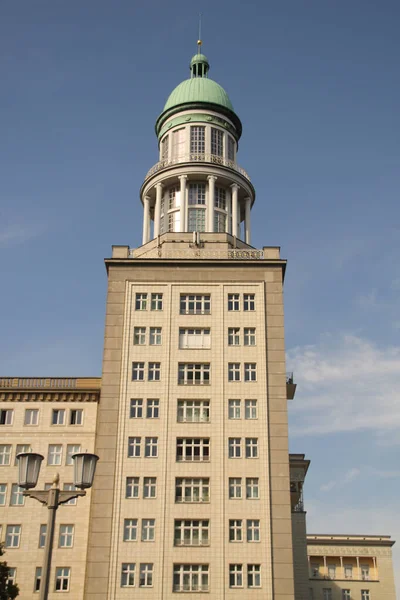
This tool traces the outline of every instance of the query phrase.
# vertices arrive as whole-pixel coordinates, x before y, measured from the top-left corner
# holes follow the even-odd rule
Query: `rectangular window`
[[[249,499],[259,499],[259,478],[253,478],[255,477],[251,478],[246,478],[246,498]]]
[[[240,519],[235,519],[233,520],[229,520],[229,541],[232,542],[242,542],[243,540],[242,527],[242,520]]]
[[[336,566],[334,565],[328,565],[328,578],[333,579],[337,578],[336,577]]]
[[[159,418],[159,399],[148,399],[147,402],[146,414],[146,418]]]
[[[8,567],[8,572],[7,583],[16,584],[16,571],[17,571],[15,567]]]
[[[39,548],[45,548],[47,530],[47,526],[46,524],[42,524],[40,525],[39,534]]]
[[[4,506],[6,503],[7,488],[7,484],[3,483],[1,484],[0,485],[0,506]]]
[[[241,345],[240,344],[240,328],[228,328],[228,345],[233,346]]]
[[[143,484],[143,498],[155,498],[156,496],[156,477],[144,477]]]
[[[323,588],[323,600],[332,600],[332,589],[330,588]]]
[[[163,294],[161,293],[152,293],[151,296],[151,310],[154,311],[159,311],[163,310]]]
[[[244,328],[244,345],[247,346],[255,346],[256,344],[256,329],[254,328]]]
[[[245,363],[244,366],[244,373],[245,377],[244,378],[245,382],[247,382],[252,381],[252,382],[256,381],[257,377],[256,363]]]
[[[18,461],[17,457],[20,453],[24,453],[31,452],[31,445],[29,444],[17,444],[16,448],[15,459],[14,465],[16,466],[18,465]]]
[[[247,567],[247,582],[248,588],[260,588],[261,586],[261,565],[257,564],[248,564]]]
[[[11,409],[0,409],[0,425],[12,425],[13,415],[13,410]]]
[[[215,188],[215,197],[214,204],[215,202],[215,207],[218,208],[222,210],[226,210],[226,193],[225,189],[217,186]]]
[[[239,311],[240,309],[240,294],[232,293],[228,295],[228,311]]]
[[[21,525],[7,525],[6,529],[6,533],[5,548],[18,548],[20,544],[21,532]]]
[[[133,362],[132,365],[132,380],[135,381],[144,381],[144,369],[145,363],[143,362]]]
[[[214,215],[214,231],[220,233],[224,233],[226,230],[226,215],[220,212],[216,211]]]
[[[161,373],[161,363],[157,362],[149,362],[148,367],[148,381],[160,381]]]
[[[240,363],[228,363],[228,381],[232,382],[236,382],[240,381]]]
[[[349,589],[346,589],[342,590],[342,600],[351,600],[351,591]]]
[[[211,295],[180,295],[180,314],[210,314],[211,310]]]
[[[209,478],[177,478],[175,486],[175,502],[179,503],[184,502],[190,503],[205,502],[210,502],[210,482]]]
[[[169,188],[168,193],[168,210],[173,210],[175,207],[176,209],[176,191],[175,187],[171,187],[173,188]]]
[[[128,437],[128,457],[140,457],[140,455],[141,437]]]
[[[259,542],[260,540],[260,520],[256,519],[249,519],[251,520],[247,520],[247,524],[246,528],[247,532],[247,542]]]
[[[210,383],[210,363],[179,363],[178,370],[178,385],[206,385]]]
[[[62,464],[62,445],[49,445],[48,450],[48,465],[54,466],[58,466]]]
[[[67,525],[60,525],[59,536],[59,548],[72,548],[74,539],[74,525],[69,524]]]
[[[25,409],[24,425],[29,426],[31,426],[38,425],[39,419],[39,410],[37,409]]]
[[[147,293],[136,293],[135,304],[135,310],[147,310]]]
[[[206,203],[206,185],[203,183],[190,183],[189,185],[188,202],[189,206],[202,205],[203,207]]]
[[[177,461],[209,461],[210,457],[210,440],[207,438],[177,438]]]
[[[194,154],[198,154],[203,155],[205,152],[205,126],[191,126],[190,129],[190,151],[191,155]],[[191,159],[195,159],[197,158],[192,156]]]
[[[18,484],[12,484],[11,491],[10,506],[24,506],[25,502],[25,498],[23,495],[23,488],[20,488]]]
[[[162,341],[162,328],[160,327],[151,327],[150,330],[150,339],[149,341],[150,345],[161,345]]]
[[[245,403],[245,419],[257,419],[257,400],[247,400],[246,398]]]
[[[364,580],[369,580],[370,578],[369,567],[370,566],[365,564],[360,566],[361,570],[361,579]]]
[[[65,483],[63,486],[63,490],[66,491],[76,491],[77,489],[73,483]],[[62,504],[65,506],[70,505],[76,505],[77,501],[77,498],[72,498],[72,499]]]
[[[352,565],[345,565],[344,568],[345,579],[352,579],[353,577],[352,569]]]
[[[229,458],[241,458],[241,438],[229,438],[228,443],[229,454]]]
[[[245,440],[246,458],[258,458],[258,438],[246,438]]]
[[[83,409],[71,409],[70,412],[70,425],[82,425],[83,423]]]
[[[145,457],[147,458],[152,457],[154,458],[158,456],[158,437],[146,437],[145,440]]]
[[[234,161],[235,156],[235,144],[234,139],[230,136],[228,136],[228,141],[227,156],[228,160]]]
[[[255,309],[255,294],[244,294],[243,302],[244,304],[244,311],[254,311]]]
[[[229,564],[229,588],[243,588],[243,564]]]
[[[205,209],[201,208],[189,208],[188,213],[188,232],[205,232],[205,221],[206,213]]]
[[[177,419],[178,422],[209,422],[210,418],[210,400],[178,400]]]
[[[161,161],[169,159],[168,158],[169,140],[169,136],[167,135],[162,139],[161,144]]]
[[[361,600],[370,600],[370,594],[369,590],[361,590]]]
[[[147,542],[154,541],[155,537],[155,519],[142,519],[142,536],[141,538],[143,542]]]
[[[185,128],[178,129],[173,132],[172,143],[172,157],[175,159],[181,158],[185,155],[186,151],[185,149],[186,143]]]
[[[56,572],[55,591],[69,591],[70,583],[70,575],[71,569],[68,567],[56,567]]]
[[[153,563],[141,563],[140,566],[140,572],[139,587],[152,587],[153,583]]]
[[[220,130],[215,128],[211,128],[211,154],[215,156],[223,156],[223,132]]]
[[[130,519],[124,519],[123,540],[124,542],[137,541],[138,520],[129,518]]]
[[[126,480],[126,498],[132,499],[133,498],[138,498],[139,496],[139,477],[127,477]]]
[[[193,329],[179,328],[179,348],[183,349],[194,348],[192,349],[211,348],[211,338],[210,329]]]
[[[174,539],[174,546],[194,546],[209,545],[209,519],[206,520],[175,520]]]
[[[130,402],[130,418],[142,418],[143,414],[143,400],[141,399],[131,399]]]
[[[229,498],[232,499],[241,499],[242,497],[242,479],[240,478],[229,478]]]
[[[311,567],[312,577],[320,578],[319,564],[313,563],[311,563]]]
[[[133,341],[134,345],[145,345],[146,343],[146,328],[144,327],[134,327],[134,336]]]
[[[174,564],[173,573],[173,592],[207,592],[209,589],[209,564]]]
[[[65,410],[63,409],[53,409],[52,414],[52,425],[64,425],[65,423]]]
[[[228,418],[231,419],[240,419],[241,417],[241,400],[239,399],[230,399],[228,402]]]
[[[135,563],[122,563],[121,572],[121,587],[134,587],[135,583]]]
[[[40,591],[41,580],[42,574],[42,567],[36,567],[35,573],[34,586],[34,592],[36,592]]]
[[[11,457],[11,445],[7,444],[0,444],[0,466],[5,466],[10,465]]]
[[[68,444],[67,446],[66,461],[66,465],[70,466],[74,464],[72,457],[74,454],[82,452],[81,451],[81,446],[78,444]]]

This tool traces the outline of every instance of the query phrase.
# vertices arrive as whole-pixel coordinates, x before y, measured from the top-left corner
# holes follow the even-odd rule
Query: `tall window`
[[[15,466],[18,466],[18,457],[17,459],[18,454],[22,453],[31,452],[32,450],[31,445],[29,444],[17,444],[16,448],[15,457]]]
[[[56,580],[55,591],[69,591],[71,570],[69,567],[60,567],[56,569]]]
[[[23,495],[23,489],[18,486],[20,485],[16,484],[12,484],[11,491],[10,505],[13,506],[24,506],[25,502],[25,498]]]
[[[130,402],[130,418],[142,418],[143,414],[143,400],[141,399],[131,399]]]
[[[236,327],[230,327],[232,328],[228,328],[228,345],[232,346],[233,345],[240,345],[240,328]]]
[[[147,308],[147,293],[136,293],[135,306],[135,310],[146,310]]]
[[[161,144],[161,160],[167,160],[168,158],[169,140],[169,136],[167,135],[162,139]]]
[[[163,310],[163,294],[161,293],[152,293],[151,296],[151,310],[154,311],[159,311]]]
[[[133,341],[134,345],[145,345],[146,341],[146,328],[144,327],[134,327],[134,337]]]
[[[124,519],[123,537],[123,541],[126,542],[137,541],[138,525],[138,519],[134,519],[128,518],[130,519]]]
[[[7,444],[0,444],[0,466],[5,466],[10,464],[11,458],[11,445]]]
[[[180,295],[180,314],[210,314],[211,308],[211,295]]]
[[[218,233],[224,233],[226,230],[226,215],[223,214],[218,212],[215,212],[214,217],[214,231]]]
[[[244,294],[244,298],[243,301],[244,305],[243,307],[244,311],[254,311],[255,309],[255,294]]]
[[[7,525],[6,532],[6,537],[5,544],[6,548],[18,548],[20,544],[21,530],[21,525]]]
[[[179,328],[179,346],[181,349],[198,348],[210,348],[211,344],[211,340],[210,329],[193,329]]]
[[[240,381],[240,363],[228,363],[228,381],[232,382],[236,382]]]
[[[42,524],[40,525],[39,534],[39,548],[45,548],[47,530],[47,526],[46,524]]]
[[[210,498],[210,482],[209,478],[177,478],[175,486],[175,502],[185,502],[190,503],[205,502],[209,502]]]
[[[239,588],[243,587],[243,564],[229,564],[229,588]]]
[[[41,580],[42,574],[42,567],[36,567],[35,573],[34,588],[34,592],[36,592],[40,591]]]
[[[241,458],[241,438],[229,438],[228,443],[229,454],[229,458]]]
[[[71,409],[70,412],[70,422],[69,420],[70,425],[82,425],[83,421],[83,409]]]
[[[242,520],[240,519],[229,520],[229,541],[232,542],[242,542],[243,540],[242,527]]]
[[[245,382],[247,382],[252,381],[252,382],[256,381],[257,377],[256,370],[256,363],[245,363],[244,366],[244,378]]]
[[[190,546],[209,545],[209,519],[205,520],[175,520],[174,541],[174,546]]]
[[[151,457],[153,458],[158,456],[158,437],[146,437],[145,440],[145,457],[147,458]]]
[[[10,425],[12,424],[13,416],[13,410],[11,409],[0,409],[0,425]]]
[[[132,380],[135,381],[144,381],[144,367],[145,363],[143,362],[133,362],[132,365]]]
[[[148,399],[147,402],[146,414],[146,418],[158,418],[159,416],[159,399]]]
[[[174,564],[173,573],[173,592],[207,592],[209,588],[209,564]]]
[[[247,583],[249,588],[257,588],[261,587],[261,565],[257,564],[248,564],[247,567]]]
[[[7,486],[7,484],[0,484],[0,506],[4,506],[6,502]]]
[[[370,591],[368,590],[361,590],[361,600],[370,600]]]
[[[122,563],[121,572],[121,587],[134,587],[135,583],[135,563]]]
[[[154,541],[155,537],[155,519],[142,519],[142,530],[141,539],[143,542],[147,542]]]
[[[186,129],[182,128],[173,132],[172,143],[172,156],[174,159],[183,157],[185,154],[185,147],[186,143],[185,134],[185,130]]]
[[[157,362],[149,362],[148,367],[148,381],[160,381],[161,371],[161,363]]]
[[[153,563],[141,563],[140,566],[140,570],[139,587],[152,587],[153,583]]]
[[[177,418],[178,422],[209,422],[210,408],[210,404],[209,400],[179,400],[178,403],[178,407]]]
[[[233,161],[235,157],[234,155],[235,153],[235,144],[234,139],[230,136],[228,136],[227,156],[228,160],[232,160]]]
[[[155,498],[156,496],[156,477],[144,477],[143,482],[143,498]]]
[[[27,409],[26,408],[25,413],[24,425],[30,426],[31,425],[38,425],[39,417],[39,410],[37,409]]]
[[[73,483],[64,483],[63,488],[64,491],[76,491],[77,489]],[[77,499],[78,498],[72,498],[72,499],[64,503],[65,506],[70,505],[76,505]]]
[[[178,384],[183,385],[205,385],[210,383],[210,363],[179,363],[178,370]]]
[[[149,341],[150,345],[161,345],[162,341],[162,328],[160,327],[150,327],[150,336]]]
[[[342,600],[351,600],[351,590],[349,589],[346,589],[342,590]]]
[[[215,128],[211,128],[211,154],[215,156],[223,156],[223,132],[220,130]]]
[[[336,577],[336,566],[334,565],[328,565],[328,577],[331,579],[335,579]]]
[[[231,293],[233,294],[228,294],[228,311],[239,311],[240,309],[240,294],[235,294]]]
[[[226,193],[225,189],[217,186],[215,188],[215,196],[214,201],[215,207],[224,210],[226,210]]]
[[[126,480],[126,498],[132,499],[135,498],[135,499],[139,497],[139,477],[127,477]]]
[[[205,126],[191,126],[190,129],[190,154],[205,154]],[[192,156],[192,160],[196,158]]]
[[[205,232],[205,209],[189,208],[188,213],[188,228],[189,232],[194,232],[196,231],[201,232]]]
[[[247,400],[246,398],[245,403],[245,419],[257,419],[257,400]]]
[[[323,600],[332,600],[332,589],[330,588],[323,588]],[[364,600],[363,598],[362,600]]]
[[[64,425],[65,423],[65,410],[63,409],[53,409],[52,414],[52,425]]]
[[[246,499],[259,499],[259,478],[251,477],[253,478],[246,478]]]
[[[242,497],[242,479],[240,478],[229,478],[229,498],[232,499],[241,499]]]
[[[257,458],[258,456],[258,438],[246,438],[245,442],[246,454],[246,458]]]
[[[345,565],[344,568],[345,579],[352,579],[353,575],[352,569],[353,569],[352,565]]]
[[[232,399],[228,401],[228,418],[231,419],[240,419],[241,417],[241,400]]]
[[[74,533],[74,525],[60,525],[59,538],[59,547],[62,548],[69,548],[73,547]]]
[[[206,205],[206,185],[203,183],[189,183],[188,203],[190,206],[197,205]]]
[[[128,437],[128,457],[140,457],[140,452],[141,438],[139,437]]]
[[[210,457],[210,440],[207,438],[177,438],[177,461],[209,461]]]
[[[257,519],[249,519],[251,520],[247,520],[247,526],[246,524],[247,534],[247,542],[259,542],[260,540],[260,521]]]
[[[62,463],[62,445],[49,445],[48,450],[48,465],[55,466],[61,465]]]
[[[17,583],[16,582],[16,568],[14,567],[8,567],[8,573],[7,582],[13,584]]]
[[[370,565],[364,564],[363,564],[360,566],[361,570],[361,579],[364,580],[368,580],[370,579],[369,566]]]
[[[78,444],[68,444],[67,446],[66,461],[66,465],[70,466],[74,464],[73,461],[72,456],[77,453],[81,452],[81,446]]]
[[[254,328],[244,328],[244,345],[247,346],[252,346],[256,345],[256,329]]]

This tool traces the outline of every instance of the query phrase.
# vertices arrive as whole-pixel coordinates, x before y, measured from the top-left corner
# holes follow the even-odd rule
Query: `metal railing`
[[[294,384],[294,374],[293,372],[289,372],[287,373],[286,374],[286,383],[289,384]]]
[[[241,175],[249,181],[251,180],[247,172],[233,161],[218,155],[210,154],[200,154],[193,153],[173,158],[164,159],[155,164],[146,174],[145,181],[157,173],[172,166],[184,163],[209,163],[229,168],[229,169],[233,170]]]

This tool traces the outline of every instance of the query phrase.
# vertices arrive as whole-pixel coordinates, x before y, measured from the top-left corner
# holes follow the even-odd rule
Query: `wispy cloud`
[[[332,480],[320,486],[320,491],[325,492],[329,492],[335,487],[342,487],[352,482],[356,478],[360,475],[360,470],[357,468],[352,468],[345,473],[342,478],[336,480]]]
[[[288,368],[295,372],[298,385],[298,392],[295,403],[291,407],[292,422],[291,435],[315,435],[339,432],[363,430],[373,430],[378,436],[393,433],[393,442],[398,438],[398,429],[400,425],[400,403],[399,384],[400,362],[400,347],[396,346],[379,347],[372,341],[350,334],[327,334],[315,345],[294,348],[288,352]]]
[[[1,228],[0,229],[0,247],[7,247],[22,244],[42,234],[46,229],[44,225],[32,224],[14,224]]]

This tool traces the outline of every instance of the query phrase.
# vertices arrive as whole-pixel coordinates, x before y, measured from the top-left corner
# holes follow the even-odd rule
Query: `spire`
[[[209,69],[209,65],[208,60],[205,55],[201,53],[202,40],[201,39],[201,18],[203,14],[199,13],[199,24],[197,46],[197,54],[193,56],[190,65],[191,74],[191,78],[206,77]]]

